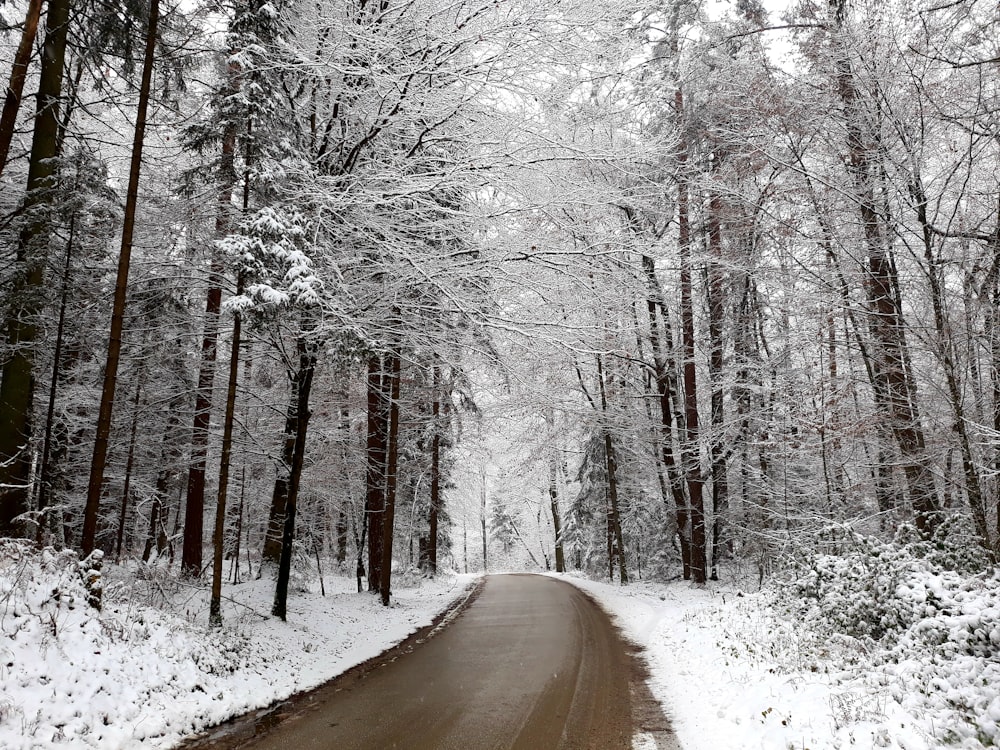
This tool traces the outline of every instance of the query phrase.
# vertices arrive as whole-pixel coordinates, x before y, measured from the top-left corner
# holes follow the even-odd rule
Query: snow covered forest
[[[560,572],[617,583],[603,598],[685,596],[711,598],[690,670],[719,670],[704,654],[717,647],[750,675],[816,675],[874,698],[839,704],[816,737],[801,739],[779,708],[754,705],[747,714],[782,723],[772,747],[990,747],[1000,742],[1000,588],[995,574],[1000,538],[1000,15],[989,0],[0,0],[0,74],[7,90],[0,122],[0,602],[0,745],[114,747],[91,727],[74,735],[63,721],[42,740],[30,704],[54,676],[24,676],[17,659],[63,634],[60,617],[104,624],[90,645],[151,636],[156,618],[200,628],[202,668],[222,674],[241,651],[238,586],[265,591],[271,617],[294,621],[293,602],[314,587],[372,592],[352,615],[397,633],[396,588],[425,579],[427,614],[444,607],[452,576],[514,569]],[[687,648],[636,627],[655,655]],[[149,732],[166,746],[200,726]],[[718,747],[742,746],[725,732],[704,734]],[[794,679],[770,695],[794,694]]]

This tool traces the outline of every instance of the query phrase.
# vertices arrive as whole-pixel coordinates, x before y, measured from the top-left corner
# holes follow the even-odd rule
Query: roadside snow
[[[645,649],[652,693],[663,703],[684,750],[845,750],[849,748],[923,750],[946,746],[974,750],[995,746],[1000,733],[1000,578],[946,573],[878,547],[877,564],[850,567],[851,573],[800,579],[801,591],[782,602],[752,586],[635,583],[622,587],[571,576],[562,577],[591,594],[617,621],[626,636]],[[102,612],[87,605],[96,576],[70,552],[36,551],[15,542],[0,542],[0,749],[13,750],[71,748],[111,750],[167,748],[219,722],[315,686],[376,655],[425,624],[470,588],[474,576],[397,580],[393,606],[385,610],[372,595],[356,593],[354,578],[327,575],[325,597],[305,573],[294,580],[287,624],[268,616],[274,584],[266,579],[224,588],[224,628],[208,629],[206,588],[186,587],[154,568],[104,569]],[[817,558],[816,571],[841,570],[841,558]],[[637,750],[655,746],[653,738],[639,735],[633,744]]]
[[[853,672],[826,672],[823,665],[802,657],[797,625],[783,620],[771,612],[766,594],[743,592],[733,586],[716,585],[700,588],[687,583],[657,584],[639,582],[623,587],[565,575],[565,579],[591,594],[614,618],[626,637],[643,647],[651,675],[648,683],[655,697],[662,702],[684,750],[752,749],[769,750],[839,750],[843,748],[898,748],[902,750],[926,750],[938,746],[918,719],[907,713],[884,684],[884,675],[870,674],[861,668]]]
[[[474,582],[470,575],[397,583],[391,608],[383,608],[373,595],[356,593],[355,579],[327,575],[325,598],[313,587],[291,593],[287,624],[268,616],[274,582],[254,581],[224,588],[223,629],[207,629],[207,595],[203,588],[163,590],[176,583],[151,579],[115,583],[116,570],[105,570],[104,608],[98,617],[86,603],[87,591],[76,558],[70,553],[35,553],[15,544],[4,544],[0,556],[0,746],[6,750],[54,748],[99,748],[105,750],[172,747],[184,738],[226,719],[315,686],[376,655],[426,624]]]

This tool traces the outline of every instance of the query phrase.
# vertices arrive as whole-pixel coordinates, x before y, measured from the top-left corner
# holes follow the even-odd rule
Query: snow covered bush
[[[992,747],[1000,743],[1000,578],[988,565],[978,545],[970,544],[961,526],[949,523],[930,541],[920,540],[906,529],[892,542],[882,542],[848,532],[841,541],[839,554],[805,553],[790,561],[774,603],[787,621],[802,624],[802,654],[816,664],[822,660],[829,670],[863,670],[871,684],[881,686],[913,716],[922,718],[935,742],[966,748]],[[854,648],[842,648],[848,641]]]
[[[178,614],[149,606],[135,589],[113,582],[106,586],[99,553],[81,560],[73,550],[38,550],[25,542],[0,540],[0,685],[0,748],[43,747],[51,743],[64,743],[68,746],[109,748],[132,746],[139,735],[162,733],[167,723],[146,722],[140,731],[134,725],[135,716],[161,692],[166,696],[204,691],[217,675],[228,676],[246,660],[246,651],[239,636],[231,631],[207,632]]]

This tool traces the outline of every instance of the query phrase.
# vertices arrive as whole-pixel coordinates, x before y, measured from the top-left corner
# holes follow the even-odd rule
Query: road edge
[[[649,663],[645,655],[646,649],[626,634],[614,612],[602,604],[599,599],[583,587],[575,585],[573,576],[548,573],[548,576],[570,584],[607,616],[630,660],[630,676],[629,685],[633,732],[632,744],[636,750],[682,750],[679,738],[672,727],[666,706],[654,696],[649,684],[652,675]]]
[[[320,692],[337,691],[350,682],[361,679],[367,674],[392,661],[439,633],[466,610],[480,594],[485,584],[485,576],[479,576],[468,585],[437,614],[430,623],[415,630],[405,638],[376,655],[309,689],[298,692],[259,709],[227,719],[174,746],[174,750],[226,750],[244,746],[255,738],[266,733],[283,722],[308,711],[321,703],[315,699]]]

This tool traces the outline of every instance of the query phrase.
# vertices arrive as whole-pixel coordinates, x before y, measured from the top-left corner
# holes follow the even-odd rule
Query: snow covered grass
[[[326,577],[327,596],[303,585],[290,596],[287,624],[268,616],[274,583],[257,580],[224,588],[223,629],[207,628],[207,592],[201,587],[184,587],[152,570],[145,577],[113,568],[105,568],[103,608],[99,613],[87,604],[86,568],[72,553],[36,552],[16,543],[0,544],[0,747],[9,750],[44,748],[166,748],[213,724],[314,686],[376,655],[429,622],[473,582],[468,576],[396,581],[393,606],[385,610],[373,595],[357,593],[354,578]]]
[[[625,588],[567,576],[570,581],[592,594],[615,618],[627,637],[645,648],[653,694],[662,701],[685,750],[756,748],[763,750],[825,750],[878,747],[917,750],[946,747],[974,750],[1000,745],[1000,578],[944,570],[927,551],[914,545],[870,543],[855,537],[855,546],[836,555],[815,555],[800,561],[787,578],[758,593],[756,585],[715,584],[702,588],[681,582],[669,584],[635,583]]]

